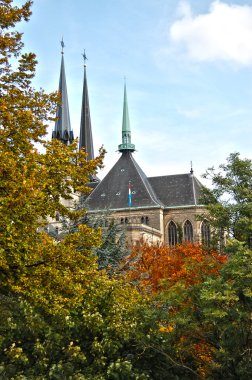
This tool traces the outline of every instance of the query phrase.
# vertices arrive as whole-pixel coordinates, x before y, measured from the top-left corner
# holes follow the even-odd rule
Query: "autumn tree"
[[[151,293],[159,291],[167,287],[167,283],[171,286],[181,280],[188,286],[203,282],[206,275],[217,274],[222,263],[226,261],[226,256],[221,255],[215,250],[209,250],[198,244],[188,242],[172,247],[165,245],[150,245],[146,243],[133,247],[131,255],[127,258],[129,269],[129,280],[137,284],[144,289],[148,289]],[[197,267],[197,272],[192,268]]]
[[[138,306],[142,302],[138,294],[131,286],[107,277],[106,271],[99,270],[94,250],[101,242],[101,229],[78,223],[78,229],[57,241],[43,230],[49,216],[54,217],[56,211],[73,223],[82,216],[83,212],[66,208],[60,200],[70,199],[73,191],[84,193],[90,190],[84,185],[102,163],[103,150],[95,160],[87,161],[85,151],[78,152],[76,143],[67,146],[56,140],[45,142],[47,124],[54,116],[59,97],[57,93],[48,95],[41,90],[35,90],[32,85],[36,67],[36,57],[33,53],[22,54],[22,35],[14,29],[17,22],[29,19],[31,2],[27,1],[22,7],[14,6],[12,0],[0,0],[0,53],[0,156],[1,160],[0,175],[0,244],[0,375],[2,379],[44,378],[59,379],[143,379],[147,378],[142,370],[137,368],[134,350],[136,339],[135,329],[140,323],[137,313]],[[35,146],[35,142],[43,148],[42,153]]]
[[[201,316],[203,311],[203,303],[200,299],[199,294],[201,288],[208,279],[219,278],[221,269],[227,260],[226,256],[220,255],[217,251],[206,249],[198,244],[186,243],[171,247],[164,245],[153,246],[143,243],[142,245],[133,247],[132,255],[128,258],[129,272],[129,280],[137,286],[141,293],[148,295],[152,309],[152,315],[151,319],[156,321],[145,341],[146,356],[150,358],[143,364],[152,369],[154,379],[166,379],[168,374],[170,379],[192,379],[203,378],[210,373],[209,365],[213,360],[215,347],[209,338],[213,331]]]
[[[57,141],[46,142],[47,123],[54,115],[58,100],[58,93],[47,95],[41,90],[37,91],[31,86],[37,64],[35,55],[31,53],[22,54],[22,45],[21,34],[12,29],[18,21],[27,20],[30,15],[30,0],[19,8],[12,5],[12,0],[1,1],[1,27],[0,46],[1,52],[0,69],[1,73],[0,82],[1,95],[0,100],[0,156],[1,160],[0,177],[1,216],[0,221],[1,238],[0,265],[1,288],[30,294],[38,292],[37,297],[40,302],[48,303],[55,292],[55,282],[62,291],[61,300],[56,297],[58,303],[71,298],[76,292],[75,288],[81,279],[82,275],[73,270],[86,265],[86,256],[90,249],[99,243],[99,230],[95,231],[83,225],[75,235],[67,236],[59,246],[42,230],[49,216],[54,217],[57,211],[71,220],[75,220],[81,216],[79,212],[68,209],[62,204],[61,199],[70,199],[73,190],[85,192],[89,190],[85,185],[89,175],[95,172],[97,166],[101,166],[103,153],[93,161],[86,161],[86,153],[77,151],[76,143],[68,147]],[[83,250],[72,253],[70,247],[73,251],[79,236],[82,241]],[[45,153],[40,153],[35,147],[35,142],[45,149]],[[49,285],[47,289],[42,283]]]

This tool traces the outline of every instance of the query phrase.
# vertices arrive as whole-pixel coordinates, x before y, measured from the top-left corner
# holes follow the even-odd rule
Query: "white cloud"
[[[180,15],[180,19],[174,22],[171,26],[169,32],[171,40],[175,46],[183,47],[190,58],[197,61],[212,61],[219,60],[232,62],[244,65],[252,65],[252,6],[229,4],[219,1],[212,2],[208,13],[193,16],[189,3],[184,1],[179,4],[178,11]]]

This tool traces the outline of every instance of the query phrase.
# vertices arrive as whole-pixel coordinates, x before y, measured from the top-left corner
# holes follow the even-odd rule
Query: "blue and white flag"
[[[131,207],[132,205],[132,194],[131,187],[131,183],[129,180],[128,195],[128,206]]]

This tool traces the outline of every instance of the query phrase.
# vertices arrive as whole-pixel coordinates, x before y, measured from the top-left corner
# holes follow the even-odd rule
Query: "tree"
[[[48,216],[54,217],[56,211],[74,223],[82,216],[82,212],[66,208],[62,203],[61,199],[70,199],[73,191],[84,193],[90,190],[85,185],[91,176],[102,163],[104,151],[94,160],[87,161],[85,151],[78,152],[76,143],[67,146],[56,140],[47,143],[45,139],[47,122],[53,117],[58,100],[58,94],[47,95],[42,90],[36,91],[32,86],[32,79],[35,74],[36,62],[34,54],[21,54],[22,45],[21,34],[12,29],[18,21],[29,19],[31,2],[27,1],[22,7],[13,6],[12,0],[0,0],[0,55],[0,156],[1,160],[0,175],[0,197],[1,201],[0,218],[0,314],[3,318],[0,325],[0,377],[4,379],[12,378],[61,379],[67,378],[84,379],[147,379],[143,371],[137,369],[134,356],[135,330],[139,321],[136,311],[140,302],[138,293],[131,286],[109,278],[106,272],[98,270],[97,260],[92,251],[101,244],[101,229],[89,227],[85,222],[58,241],[44,231]],[[45,149],[43,153],[34,147],[37,142]]]
[[[66,237],[59,245],[43,231],[48,216],[54,217],[57,211],[71,220],[77,220],[82,214],[78,211],[71,210],[62,204],[61,199],[70,199],[73,190],[84,192],[90,191],[84,184],[88,182],[89,175],[95,173],[97,166],[102,166],[103,150],[98,158],[91,161],[86,161],[86,152],[77,152],[77,143],[67,146],[56,140],[49,142],[45,139],[47,124],[54,114],[58,99],[58,94],[47,95],[42,90],[36,91],[32,86],[32,79],[35,75],[36,63],[35,55],[31,53],[21,54],[22,47],[21,34],[15,31],[11,31],[17,22],[29,18],[31,2],[27,2],[19,8],[12,5],[12,0],[3,0],[0,5],[2,33],[0,43],[1,54],[0,67],[1,74],[0,83],[0,157],[1,161],[0,176],[0,197],[1,201],[0,218],[1,243],[0,254],[0,270],[1,288],[23,293],[41,303],[49,304],[53,301],[55,308],[60,308],[67,304],[71,299],[81,295],[78,289],[83,276],[82,271],[88,267],[95,267],[95,260],[87,257],[89,253],[100,241],[100,231],[89,228],[83,224],[77,232]],[[35,147],[34,143],[38,143],[46,150],[41,154]],[[81,243],[82,251],[78,248]]]
[[[167,288],[167,281],[171,287],[181,279],[187,286],[200,283],[205,280],[205,276],[218,273],[221,266],[226,260],[226,256],[220,255],[216,250],[209,250],[198,244],[188,242],[183,244],[179,244],[175,247],[170,247],[166,245],[150,245],[146,243],[132,247],[132,253],[127,259],[130,268],[129,273],[129,280],[144,289],[148,289],[151,293],[159,292]],[[197,266],[198,271],[193,270]]]
[[[250,380],[252,371],[251,347],[252,337],[251,322],[252,300],[252,291],[251,287],[252,271],[252,251],[244,247],[242,243],[236,241],[232,241],[227,248],[230,257],[227,263],[223,267],[218,277],[209,279],[205,282],[200,290],[199,294],[202,304],[202,315],[205,324],[209,326],[213,333],[208,337],[215,349],[213,360],[209,365],[212,373],[213,378]]]
[[[142,359],[144,364],[154,374],[153,379],[166,379],[168,375],[172,379],[190,379],[207,378],[211,371],[209,367],[214,358],[216,349],[210,337],[214,334],[214,330],[208,321],[203,318],[203,302],[200,298],[200,291],[206,281],[218,278],[222,267],[224,267],[227,260],[226,256],[221,255],[216,251],[207,249],[200,245],[190,243],[180,244],[175,247],[162,246],[151,246],[145,243],[139,246],[133,247],[133,252],[129,260],[129,280],[137,286],[143,294],[148,294],[150,298],[151,315],[148,324],[152,323],[152,327],[144,342],[146,356]]]
[[[104,213],[104,214],[97,216],[87,214],[81,222],[86,224],[90,227],[97,229],[98,228],[102,229],[101,243],[98,247],[94,248],[94,252],[97,257],[98,267],[100,270],[105,269],[110,276],[115,275],[120,273],[123,265],[124,265],[124,260],[130,253],[130,248],[127,243],[126,238],[126,231],[124,226],[120,224],[116,223],[114,219],[110,217],[108,213]]]
[[[214,168],[209,168],[204,177],[212,180],[213,190],[205,189],[202,199],[202,203],[206,204],[209,213],[208,218],[209,218],[214,231],[221,231],[222,235],[226,234],[231,237],[243,242],[250,247],[252,243],[252,161],[248,159],[241,159],[239,153],[232,153],[227,159],[227,163],[219,166],[219,171],[216,172]],[[217,240],[220,238],[218,234]]]

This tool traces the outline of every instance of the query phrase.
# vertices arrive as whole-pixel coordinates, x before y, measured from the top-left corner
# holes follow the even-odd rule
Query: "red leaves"
[[[209,251],[204,248],[200,244],[186,243],[171,247],[165,245],[157,246],[152,246],[144,243],[140,246],[133,246],[130,258],[132,267],[129,273],[130,280],[136,281],[141,286],[148,287],[152,292],[156,292],[164,288],[164,286],[171,285],[180,280],[184,281],[188,286],[202,282],[207,275],[214,275],[218,274],[221,264],[227,260],[226,256],[222,256],[216,251]]]

